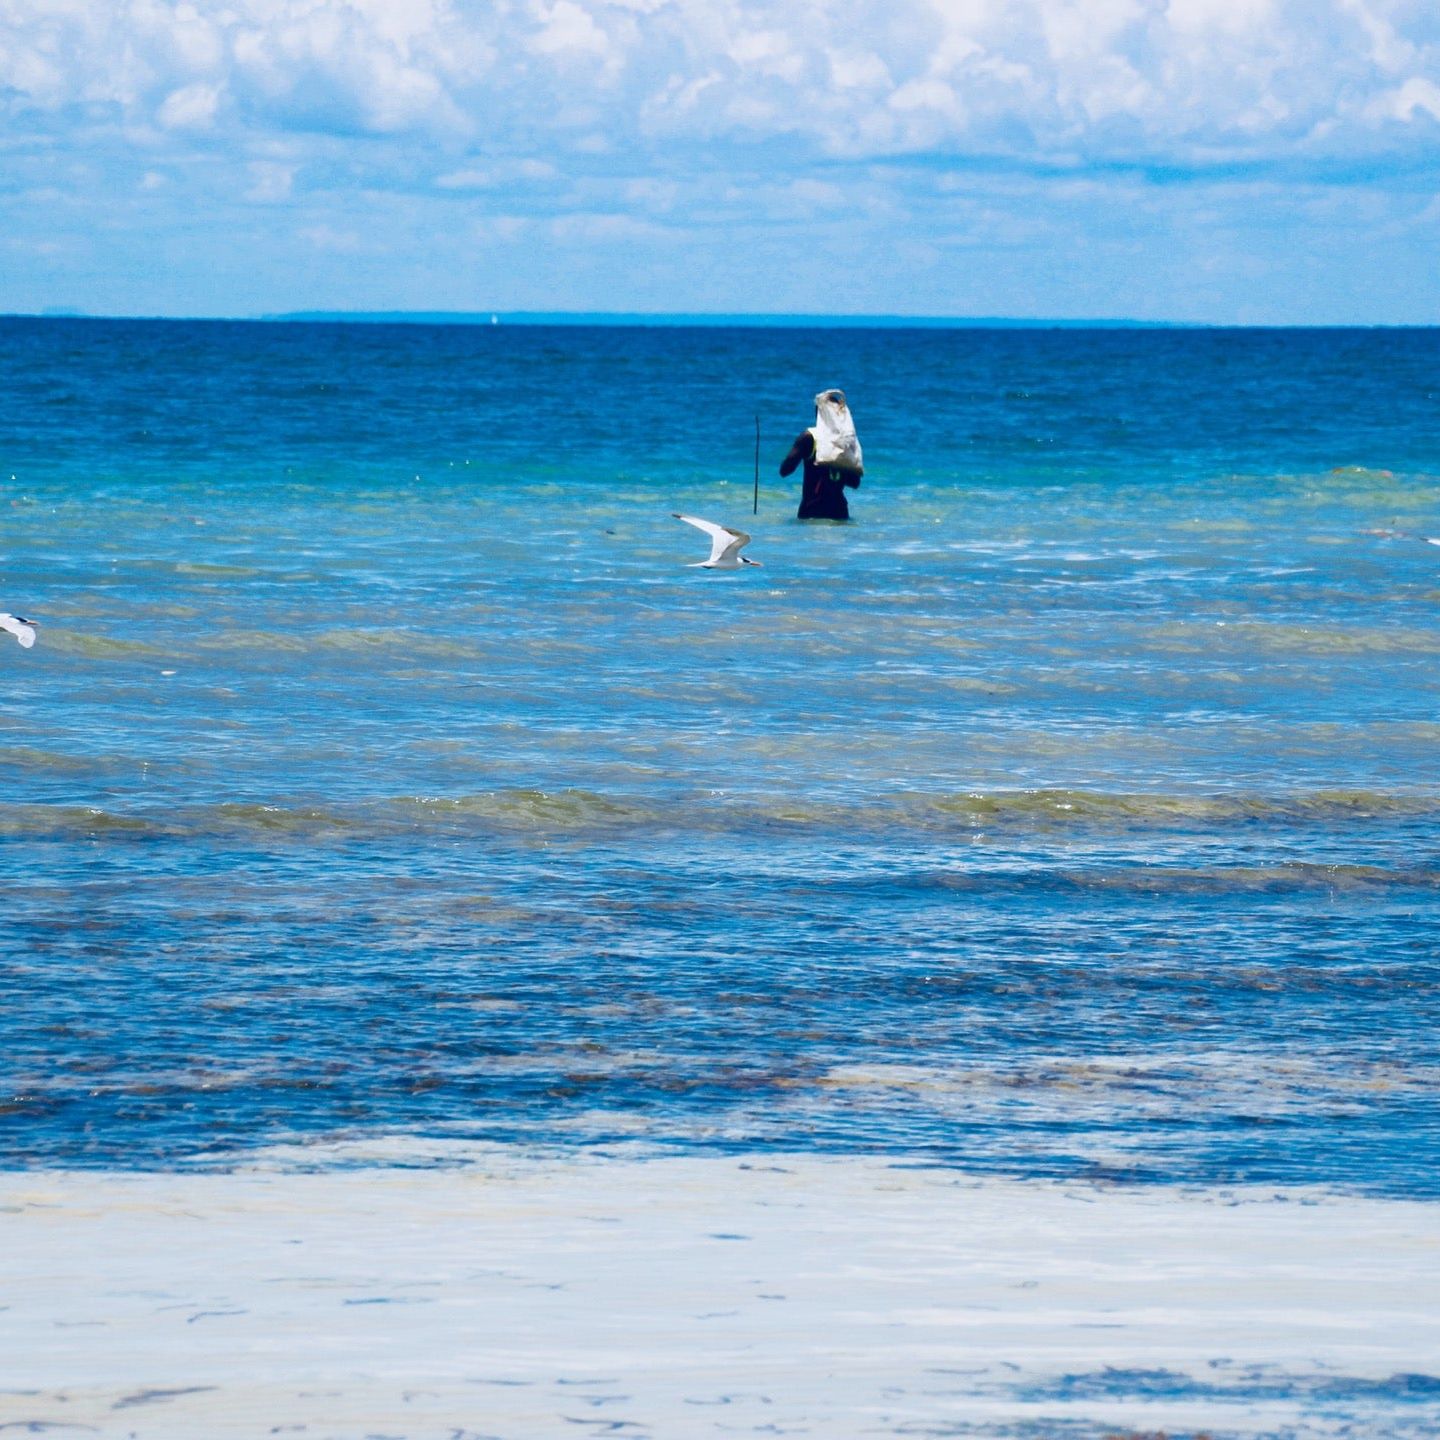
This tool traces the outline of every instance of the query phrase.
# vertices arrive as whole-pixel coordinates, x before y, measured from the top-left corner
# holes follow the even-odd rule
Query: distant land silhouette
[[[1134,330],[1281,331],[1308,330],[1341,332],[1387,330],[1434,330],[1440,327],[1429,323],[1389,324],[1247,325],[1187,320],[1145,320],[1129,318],[1049,318],[782,314],[529,311],[297,311],[246,316],[126,315],[90,312],[70,307],[53,306],[36,311],[0,311],[0,320],[45,320],[63,323],[105,321],[172,323],[262,324],[285,323],[456,326],[497,326],[848,329]]]
[[[371,312],[351,311],[300,311],[260,316],[262,320],[284,322],[490,325],[494,324],[533,325],[644,326],[849,329],[854,328],[1176,328],[1190,322],[1152,321],[1125,319],[1075,319],[875,315],[746,314],[738,313],[560,312],[516,311],[511,312],[419,311]]]

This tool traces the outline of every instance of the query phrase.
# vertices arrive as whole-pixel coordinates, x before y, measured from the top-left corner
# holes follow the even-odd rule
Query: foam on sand
[[[1311,1192],[1131,1190],[986,1180],[863,1158],[530,1158],[504,1148],[435,1145],[423,1153],[292,1152],[225,1174],[34,1172],[0,1175],[0,1429],[143,1437],[362,1436],[455,1437],[611,1434],[687,1437],[754,1433],[1086,1436],[1140,1431],[1214,1435],[1434,1435],[1440,1427],[1440,1206]]]

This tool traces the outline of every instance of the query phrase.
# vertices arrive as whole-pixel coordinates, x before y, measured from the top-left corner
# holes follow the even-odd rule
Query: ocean
[[[218,1166],[276,1145],[321,1150],[397,1137],[665,1155],[862,1154],[982,1176],[1142,1187],[1303,1185],[1391,1200],[1439,1196],[1440,715],[1436,709],[1440,535],[1440,330],[846,330],[0,320],[0,607],[40,622],[35,649],[1,646],[0,1166],[149,1171]],[[868,462],[848,526],[796,522],[797,485],[775,473],[821,387],[848,392]],[[673,510],[748,529],[759,570],[694,570],[706,544]],[[761,489],[751,514],[756,418]],[[402,1145],[364,1163],[406,1164]]]

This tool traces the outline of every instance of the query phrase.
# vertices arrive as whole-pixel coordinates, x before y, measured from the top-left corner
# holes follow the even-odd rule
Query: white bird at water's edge
[[[709,521],[672,511],[673,517],[693,526],[710,536],[712,544],[711,554],[707,560],[693,563],[690,568],[738,569],[742,566],[760,566],[761,562],[754,561],[740,555],[739,551],[750,542],[751,537],[746,533]]]
[[[35,642],[35,622],[0,611],[0,631],[8,632],[15,637],[22,648],[31,648]]]

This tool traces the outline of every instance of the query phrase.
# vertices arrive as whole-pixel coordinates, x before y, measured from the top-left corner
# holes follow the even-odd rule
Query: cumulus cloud
[[[60,116],[78,106],[105,106],[120,124],[239,135],[303,134],[417,136],[463,148],[522,146],[556,130],[663,141],[788,139],[830,156],[952,152],[1192,162],[1217,154],[1335,153],[1406,145],[1436,121],[1435,93],[1440,84],[1440,21],[1426,0],[792,0],[519,0],[483,6],[470,0],[11,0],[0,12],[0,92],[10,113]]]
[[[198,83],[185,86],[170,93],[159,106],[157,117],[161,126],[166,129],[207,128],[216,116],[221,92],[217,86]]]
[[[611,42],[605,30],[598,24],[588,10],[573,0],[556,0],[555,5],[540,8],[541,28],[529,37],[529,49],[543,55],[595,56],[603,60],[611,57]]]
[[[1382,118],[1392,118],[1407,122],[1414,121],[1419,114],[1424,114],[1435,120],[1440,120],[1440,86],[1426,78],[1417,76],[1406,80],[1398,89],[1379,96],[1371,108],[1371,113]]]

